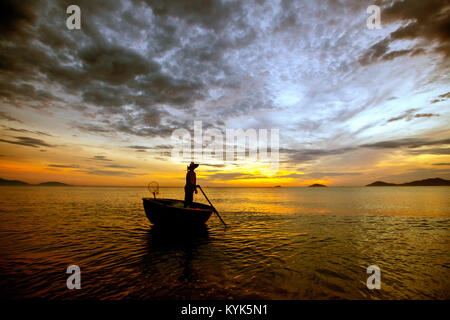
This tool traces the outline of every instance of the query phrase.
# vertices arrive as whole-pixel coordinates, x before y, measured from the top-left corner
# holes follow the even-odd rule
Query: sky
[[[201,161],[197,173],[198,182],[206,186],[302,186],[319,183],[335,186],[360,186],[379,180],[397,183],[435,177],[450,178],[450,63],[450,3],[444,0],[367,1],[363,0],[271,1],[224,1],[202,0],[178,1],[149,0],[107,1],[71,0],[51,1],[5,0],[0,6],[0,177],[35,183],[55,181],[79,185],[141,186],[155,180],[162,186],[184,186],[187,162],[172,157],[174,130],[183,129],[193,132],[195,121],[201,121],[203,130],[250,129],[279,130],[279,166],[276,172],[262,170],[263,164],[257,161]],[[66,7],[77,4],[81,11],[81,30],[68,30]],[[381,29],[369,29],[367,7],[375,4],[381,7]]]

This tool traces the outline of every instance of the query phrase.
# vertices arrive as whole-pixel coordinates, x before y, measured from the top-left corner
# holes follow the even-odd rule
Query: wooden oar
[[[201,191],[206,199],[209,203],[213,209],[213,210],[219,218],[222,223],[223,223],[226,228],[227,226],[221,217],[218,212],[212,204],[204,192],[200,185],[197,185],[198,189],[199,187]]]

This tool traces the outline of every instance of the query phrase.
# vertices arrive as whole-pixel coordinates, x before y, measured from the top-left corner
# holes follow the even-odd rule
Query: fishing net
[[[149,192],[153,194],[154,198],[155,199],[156,199],[156,195],[159,194],[159,184],[155,181],[153,181],[148,184],[148,188]]]

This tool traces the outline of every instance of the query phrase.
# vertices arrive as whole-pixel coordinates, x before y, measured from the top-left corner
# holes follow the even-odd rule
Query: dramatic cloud
[[[112,160],[102,155],[98,155],[93,157],[89,160],[102,161],[111,162]]]
[[[79,165],[71,165],[55,164],[49,164],[48,167],[57,168],[79,168]]]
[[[51,135],[45,132],[39,131],[34,131],[25,129],[13,128],[14,127],[1,126],[8,131],[13,132],[28,133],[40,135],[48,136],[50,137]]]
[[[346,153],[356,149],[353,147],[346,147],[348,148],[326,150],[322,149],[302,149],[298,150],[286,149],[281,149],[280,152],[288,155],[288,162],[292,162],[299,163],[305,162],[317,159],[324,156],[338,155]]]
[[[135,167],[130,166],[115,164],[109,164],[111,165],[106,165],[103,167],[112,168],[128,169],[132,169]]]
[[[414,114],[414,112],[418,110],[414,109],[411,109],[409,110],[408,110],[401,115],[397,117],[395,117],[391,118],[387,121],[390,122],[401,120],[411,121],[414,118],[424,118],[437,117],[441,116],[439,114],[427,113],[420,113]]]
[[[431,103],[436,103],[445,101],[449,99],[450,97],[450,92],[447,92],[447,93],[440,95],[435,99],[432,100]]]
[[[30,23],[34,23],[36,19],[36,13],[35,8],[33,4],[34,1],[30,0],[16,1],[7,0],[1,2],[0,7],[0,39],[4,37],[6,38],[11,37],[9,38],[15,37],[26,34],[28,32],[27,28]]]
[[[302,176],[304,177],[321,178],[328,177],[332,177],[351,176],[359,176],[363,174],[359,172],[314,172],[312,173],[306,173]]]
[[[133,149],[140,150],[144,150],[142,151],[153,149],[152,147],[143,146],[135,145],[131,145],[133,146],[128,146],[128,148]]]
[[[400,26],[390,33],[389,36],[373,45],[359,61],[364,65],[381,60],[388,61],[404,55],[412,55],[423,54],[427,51],[423,47],[429,47],[436,52],[441,53],[448,58],[450,53],[450,48],[449,44],[450,38],[450,6],[447,0],[431,0],[427,1],[417,0],[404,0],[400,1],[381,1],[385,4],[382,11],[382,15],[383,23],[389,23],[393,24],[400,23]],[[396,46],[396,42],[404,40],[416,41],[416,46],[405,49],[391,50]]]
[[[18,123],[22,122],[20,121],[15,118],[8,115],[7,113],[0,111],[0,119],[9,121],[14,122],[20,122]]]
[[[80,171],[86,174],[101,176],[115,176],[132,177],[142,175],[146,175],[143,173],[138,173],[126,171],[106,170],[89,169],[85,170]]]
[[[426,146],[441,145],[450,145],[450,139],[436,140],[422,139],[408,138],[405,139],[393,140],[361,145],[361,147],[380,149],[389,149],[405,147],[410,148],[417,148]],[[416,151],[419,152],[421,151]]]
[[[264,180],[277,179],[300,178],[305,176],[301,173],[297,173],[283,174],[270,176],[258,174],[252,174],[240,172],[235,172],[231,173],[214,173],[203,178],[208,181],[218,181],[241,180],[250,180],[259,179]]]
[[[414,154],[420,154],[439,155],[450,155],[450,148],[426,148],[428,149],[414,150],[409,150],[409,153]]]
[[[193,121],[202,121],[203,130],[216,129],[223,133],[228,128],[280,129],[280,166],[295,168],[306,162],[310,176],[351,177],[348,173],[361,170],[346,168],[345,162],[353,161],[352,155],[359,153],[361,166],[368,165],[363,153],[373,153],[370,159],[382,159],[387,150],[397,148],[411,157],[425,152],[445,157],[445,146],[450,136],[448,129],[450,111],[448,107],[449,41],[449,4],[446,0],[340,1],[248,0],[194,0],[190,1],[140,0],[111,1],[69,0],[3,0],[0,5],[0,129],[2,136],[0,147],[23,146],[36,148],[52,147],[55,139],[74,149],[86,163],[80,165],[80,172],[104,176],[136,177],[130,170],[118,171],[104,169],[143,169],[152,161],[170,166],[171,134],[177,129],[193,130]],[[367,7],[373,4],[381,5],[381,30],[371,30],[366,27]],[[81,9],[81,30],[66,29],[67,7],[76,3]],[[42,155],[44,163],[73,163],[69,158],[48,160],[50,151]],[[238,169],[227,163],[211,163],[204,166],[221,169]],[[51,143],[27,135],[46,136]],[[235,172],[228,178],[241,179]],[[255,178],[244,174],[244,179]],[[112,159],[121,159],[116,165]]]
[[[24,146],[36,148],[41,147],[53,147],[53,146],[43,141],[44,140],[28,137],[18,136],[20,137],[14,137],[15,140],[10,140],[0,139],[0,142],[4,142],[6,143]]]

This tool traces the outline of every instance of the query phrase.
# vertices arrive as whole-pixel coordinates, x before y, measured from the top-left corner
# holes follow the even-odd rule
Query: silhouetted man
[[[192,161],[189,166],[187,168],[188,171],[186,175],[185,196],[184,207],[190,207],[193,201],[193,195],[194,191],[197,195],[196,174],[194,171],[199,165],[200,164],[196,164]]]

